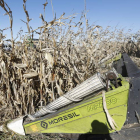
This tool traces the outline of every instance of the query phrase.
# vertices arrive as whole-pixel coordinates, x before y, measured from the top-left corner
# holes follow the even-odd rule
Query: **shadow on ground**
[[[109,134],[109,132],[108,128],[105,124],[100,122],[96,120],[94,120],[91,125],[92,129],[92,133],[91,131],[92,134],[83,134],[79,135],[79,136],[78,140],[112,140]]]

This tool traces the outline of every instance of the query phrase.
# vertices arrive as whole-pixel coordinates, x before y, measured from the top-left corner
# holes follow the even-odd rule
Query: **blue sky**
[[[125,28],[126,30],[130,28],[135,32],[139,30],[140,28],[140,0],[86,0],[86,7],[89,12],[88,11],[87,17],[91,25],[93,23],[99,25],[105,28],[105,27],[109,26],[114,27],[118,24],[118,28]],[[66,16],[70,15],[74,13],[78,13],[77,17],[75,21],[78,21],[80,17],[81,12],[84,10],[84,0],[52,0],[54,10],[56,13],[57,19],[64,11],[66,14]],[[13,26],[14,36],[15,38],[18,31],[20,31],[21,26],[25,33],[27,30],[25,23],[24,23],[19,19],[22,19],[26,21],[26,17],[24,12],[23,9],[23,0],[6,0],[4,1],[8,4],[11,9],[13,13],[13,17],[14,21]],[[33,18],[33,19],[30,23],[30,24],[33,28],[34,29],[42,25],[41,19],[39,17],[40,13],[44,14],[43,13],[43,6],[42,4],[47,0],[28,0],[27,3],[27,9],[31,18]],[[9,20],[8,16],[3,16],[4,12],[4,11],[0,6],[0,29],[2,29],[9,26]],[[46,20],[50,22],[53,18],[52,10],[51,5],[51,0],[48,0],[48,4],[46,8]],[[6,36],[10,39],[10,31],[8,30],[3,33],[8,35]]]

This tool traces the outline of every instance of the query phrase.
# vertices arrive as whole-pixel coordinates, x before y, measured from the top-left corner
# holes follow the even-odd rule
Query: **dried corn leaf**
[[[107,117],[108,121],[110,125],[113,130],[116,130],[116,127],[118,127],[114,120],[109,113],[108,109],[107,108],[105,96],[105,91],[102,91],[103,103],[103,107]]]
[[[37,72],[30,72],[22,75],[24,76],[22,77],[27,78],[33,78],[39,75],[38,74]]]
[[[26,68],[27,66],[27,64],[14,64],[15,67],[19,68],[23,69],[21,68]]]

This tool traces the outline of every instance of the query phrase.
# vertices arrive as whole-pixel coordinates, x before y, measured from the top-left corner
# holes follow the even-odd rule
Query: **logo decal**
[[[58,114],[58,115],[53,117],[49,119],[45,118],[47,119],[45,120],[40,121],[40,126],[45,129],[48,129],[54,126],[60,125],[64,123],[67,123],[71,121],[76,120],[82,117],[82,115],[78,109],[71,111],[63,113],[64,114]]]
[[[42,121],[41,123],[41,127],[45,128],[46,130],[48,126],[48,124],[47,123]]]
[[[102,108],[103,106],[103,105],[102,101],[98,101],[100,102],[97,102],[93,104],[87,106],[87,111],[89,112],[93,110],[95,110],[99,108]],[[107,105],[116,104],[117,103],[117,99],[114,97],[110,98],[112,99],[106,99],[106,103]]]

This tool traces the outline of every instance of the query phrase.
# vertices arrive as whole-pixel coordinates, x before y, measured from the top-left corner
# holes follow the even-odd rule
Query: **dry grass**
[[[65,136],[64,136],[61,134],[50,134],[52,135],[48,134],[50,135],[45,134],[43,135],[44,134],[40,134],[34,135],[36,134],[32,135],[22,136],[12,133],[9,133],[5,134],[0,132],[0,139],[3,140],[41,140],[39,139],[44,140],[71,140]]]
[[[31,114],[35,112],[39,107],[44,106],[50,102],[51,102],[88,78],[98,71],[102,71],[99,64],[101,60],[107,57],[109,58],[115,56],[119,53],[125,51],[132,56],[136,63],[140,66],[139,58],[134,58],[140,56],[139,37],[139,31],[135,34],[126,33],[122,30],[116,28],[112,31],[108,26],[106,29],[102,29],[102,27],[97,25],[89,25],[84,13],[81,17],[78,23],[73,23],[74,15],[65,18],[63,13],[58,19],[54,18],[54,20],[48,23],[44,19],[43,15],[40,16],[43,22],[43,25],[37,29],[33,30],[32,28],[29,28],[29,17],[27,16],[27,20],[28,34],[26,34],[24,38],[20,38],[19,43],[20,41],[20,47],[15,41],[12,51],[5,51],[2,46],[0,49],[0,122],[1,124],[10,119],[27,114]],[[32,47],[28,41],[26,37],[30,35],[32,39],[32,33],[39,33],[39,40],[36,44],[36,48]],[[105,69],[110,67],[111,66],[106,66]],[[24,5],[26,2],[24,0]],[[25,14],[28,15],[26,11]]]

